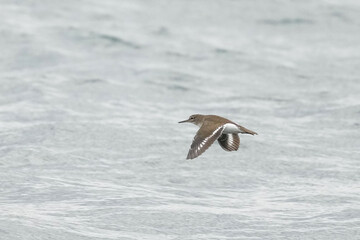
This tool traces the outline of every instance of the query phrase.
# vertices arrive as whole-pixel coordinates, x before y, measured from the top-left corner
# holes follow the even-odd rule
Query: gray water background
[[[12,240],[25,239],[264,239],[360,239],[360,2],[356,0],[320,0],[316,1],[254,0],[230,1],[200,0],[192,1],[138,0],[22,1],[0,0],[0,239]],[[241,136],[241,146],[237,152],[225,152],[216,143],[200,157],[190,161],[185,159],[197,126],[176,123],[194,113],[222,115],[260,134],[256,136]]]

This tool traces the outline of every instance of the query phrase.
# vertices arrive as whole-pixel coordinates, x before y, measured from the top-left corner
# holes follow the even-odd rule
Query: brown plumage
[[[239,147],[240,143],[240,139],[238,133],[255,135],[257,133],[241,126],[225,118],[215,115],[204,115],[196,114],[189,117],[189,119],[180,122],[178,123],[188,122],[192,123],[200,127],[200,128],[196,134],[189,150],[187,157],[187,159],[192,159],[197,157],[207,150],[212,144],[217,139],[222,148],[227,151],[237,151]]]

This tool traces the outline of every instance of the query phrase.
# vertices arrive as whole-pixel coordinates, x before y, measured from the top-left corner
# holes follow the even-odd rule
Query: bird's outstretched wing
[[[231,134],[223,134],[218,138],[218,142],[223,149],[227,151],[237,151],[239,147],[240,143],[240,139],[238,135],[239,134],[233,133]]]
[[[222,125],[217,127],[213,129],[208,127],[210,126],[204,124],[198,131],[194,138],[187,156],[187,159],[193,159],[197,157],[207,150],[215,140],[219,138],[224,130],[224,126]]]

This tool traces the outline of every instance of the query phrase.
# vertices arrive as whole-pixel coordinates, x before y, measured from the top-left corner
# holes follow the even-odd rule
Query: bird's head
[[[187,120],[180,121],[179,123],[183,123],[187,122],[192,123],[196,125],[201,126],[203,122],[204,115],[198,114],[193,114],[195,115],[191,115]]]

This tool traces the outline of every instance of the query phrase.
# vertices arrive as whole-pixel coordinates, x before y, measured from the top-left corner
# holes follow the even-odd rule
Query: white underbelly
[[[228,123],[224,125],[225,127],[224,132],[223,130],[223,134],[235,133],[239,133],[241,132],[239,128],[234,124],[230,123]]]

